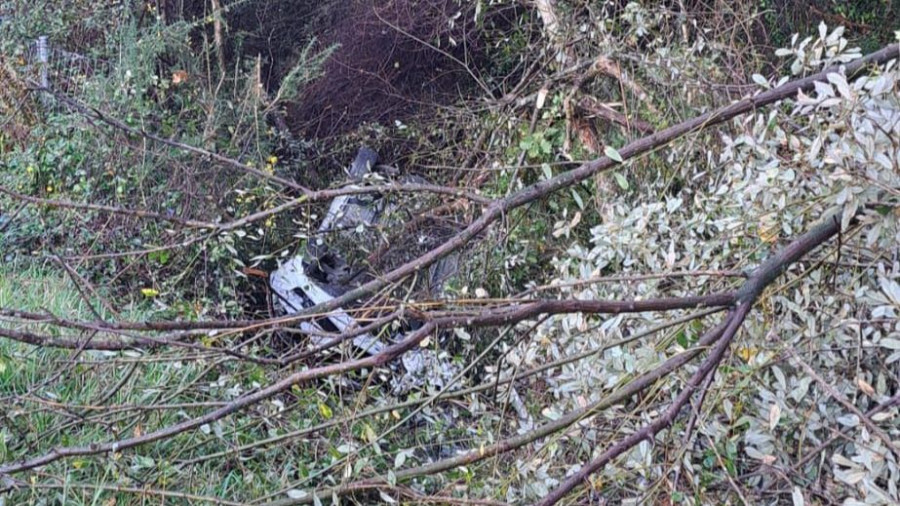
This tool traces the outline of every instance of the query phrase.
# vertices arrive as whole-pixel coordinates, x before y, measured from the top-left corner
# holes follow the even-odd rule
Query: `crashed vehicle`
[[[385,226],[390,214],[404,211],[378,193],[337,197],[333,200],[314,237],[310,238],[304,251],[285,262],[271,274],[270,285],[276,296],[276,307],[286,314],[293,314],[303,309],[332,300],[370,279],[363,268],[347,263],[349,251],[342,250],[334,244],[359,244],[353,237],[366,228]],[[390,379],[395,393],[402,393],[425,385],[440,389],[458,373],[458,367],[450,363],[450,359],[433,350],[419,348],[402,355],[403,370]],[[343,309],[338,309],[321,318],[302,322],[300,328],[310,333],[310,346],[319,346],[334,338],[321,336],[323,332],[341,333],[358,329],[358,323]],[[360,185],[372,177],[377,166],[378,156],[373,150],[364,147],[359,150],[355,160],[347,172],[352,185]],[[352,339],[352,346],[362,353],[376,354],[392,343],[402,339],[402,331],[378,333],[383,337],[376,337],[369,333],[360,334]],[[429,273],[428,290],[431,296],[438,294],[444,282],[456,272],[456,257],[451,257],[433,265]],[[421,178],[408,177],[401,182],[424,182]]]

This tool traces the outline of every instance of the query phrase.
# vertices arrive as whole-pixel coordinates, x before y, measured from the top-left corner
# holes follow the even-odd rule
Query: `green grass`
[[[245,392],[261,377],[257,368],[193,350],[169,349],[148,353],[137,351],[116,353],[39,348],[0,337],[0,396],[4,408],[0,422],[0,458],[2,462],[41,455],[53,448],[122,439],[156,430],[213,409],[208,406],[149,409],[128,409],[162,404],[195,403],[226,398],[224,390],[238,386]],[[8,504],[110,504],[140,504],[148,498],[158,503],[164,496],[152,492],[143,497],[124,488],[167,490],[226,499],[257,497],[283,487],[281,474],[264,469],[265,459],[243,465],[243,472],[236,471],[232,459],[220,459],[187,468],[178,468],[175,461],[270,435],[270,428],[255,422],[245,428],[246,418],[234,417],[207,431],[195,431],[119,454],[69,459],[43,467],[36,473],[15,475],[33,485],[7,496]],[[20,272],[0,271],[0,307],[38,312],[48,311],[62,318],[77,320],[97,320],[68,278],[49,270],[33,268]],[[290,461],[298,457],[291,444],[282,448],[262,451],[274,461]],[[54,334],[50,327],[6,320],[0,321],[2,327]],[[121,318],[140,321],[154,316],[148,306],[124,311]],[[166,497],[165,504],[194,504],[198,498]],[[119,487],[120,491],[98,490],[96,486]],[[75,337],[60,331],[60,337]]]
[[[366,408],[365,401],[327,381],[296,387],[279,397],[204,428],[119,453],[63,459],[34,471],[14,475],[25,485],[0,499],[1,504],[56,504],[75,505],[192,504],[231,501],[239,503],[272,495],[283,499],[285,488],[321,484],[317,479],[303,483],[347,455],[340,445],[353,440],[359,447],[397,421],[389,414],[352,421],[341,418]],[[171,347],[149,351],[105,352],[41,348],[0,337],[0,463],[43,455],[58,447],[103,443],[146,434],[208,412],[216,407],[197,403],[222,402],[290,372],[236,360],[210,352]],[[16,270],[8,267],[0,272],[0,308],[35,312],[48,311],[67,320],[93,321],[97,318],[64,273],[37,267]],[[355,473],[391,469],[397,449],[426,447],[436,441],[422,433],[401,431],[375,448],[350,455]],[[338,419],[337,425],[302,437],[184,466],[184,461]],[[140,321],[160,318],[163,313],[144,300],[122,311],[122,320]],[[0,326],[66,338],[81,337],[43,325],[0,319]],[[367,383],[361,396],[379,396],[382,385]],[[265,356],[265,344],[248,352]],[[113,318],[101,310],[103,319]],[[454,436],[467,437],[464,430]]]

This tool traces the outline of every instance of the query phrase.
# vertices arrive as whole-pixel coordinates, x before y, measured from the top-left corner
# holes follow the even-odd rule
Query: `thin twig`
[[[826,393],[852,413],[857,416],[862,423],[877,437],[885,444],[886,448],[892,452],[896,457],[900,458],[900,449],[894,444],[889,435],[874,423],[871,419],[839,392],[800,357],[792,348],[788,348],[786,352],[789,357],[793,358],[800,367],[815,380]]]

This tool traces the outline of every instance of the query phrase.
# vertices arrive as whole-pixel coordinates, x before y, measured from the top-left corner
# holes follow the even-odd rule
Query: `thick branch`
[[[740,304],[727,320],[727,327],[718,343],[675,400],[662,416],[621,441],[610,448],[601,456],[584,466],[576,473],[571,476],[538,503],[538,506],[549,506],[555,504],[574,488],[613,459],[629,450],[644,440],[652,440],[657,433],[669,427],[674,421],[680,411],[688,402],[705,378],[715,371],[741,325],[752,307],[752,302],[748,301]]]

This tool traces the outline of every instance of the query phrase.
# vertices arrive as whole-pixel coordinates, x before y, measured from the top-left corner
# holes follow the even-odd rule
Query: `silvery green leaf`
[[[834,474],[836,479],[840,481],[849,485],[854,485],[860,482],[866,477],[867,471],[863,470],[855,470],[845,471],[837,470]]]
[[[793,506],[805,506],[805,502],[804,497],[802,491],[799,487],[795,486],[792,491],[792,498]]]
[[[855,216],[859,208],[859,200],[854,196],[849,199],[845,206],[843,210],[841,224],[841,230],[847,230],[851,221]]]
[[[832,45],[838,42],[841,38],[845,30],[844,26],[839,26],[833,30],[831,34],[828,35],[825,41],[827,45]]]
[[[900,307],[900,284],[893,280],[883,277],[879,277],[879,284],[883,292],[892,303]]]
[[[836,453],[832,455],[831,459],[833,463],[847,467],[858,468],[858,464],[854,462],[846,457],[840,454]]]
[[[768,80],[763,76],[759,74],[754,74],[750,77],[755,83],[764,88],[768,89],[770,86]]]
[[[584,210],[585,208],[583,201],[578,191],[577,190],[573,188],[571,191],[573,198],[576,202],[576,203],[581,210]]]
[[[835,96],[834,89],[828,84],[817,80],[814,84],[815,91],[820,99],[833,97]]]
[[[623,159],[620,153],[614,148],[610,146],[606,146],[604,150],[604,154],[609,158],[619,163],[623,163]]]
[[[757,460],[761,460],[765,459],[766,455],[761,452],[753,446],[745,446],[745,452],[749,457]]]
[[[837,422],[847,427],[855,427],[859,425],[860,421],[858,417],[854,414],[848,414],[836,418]]]
[[[393,487],[395,487],[397,482],[397,479],[395,474],[392,470],[388,470],[387,477],[388,484]]]
[[[882,347],[893,350],[900,350],[900,339],[890,338],[882,338],[877,344]]]
[[[550,179],[554,176],[553,175],[552,169],[550,165],[544,162],[541,166],[542,171],[545,178],[546,179]]]
[[[852,99],[852,92],[848,83],[845,77],[838,73],[829,73],[827,76],[828,81],[836,86],[840,95],[846,99]]]

